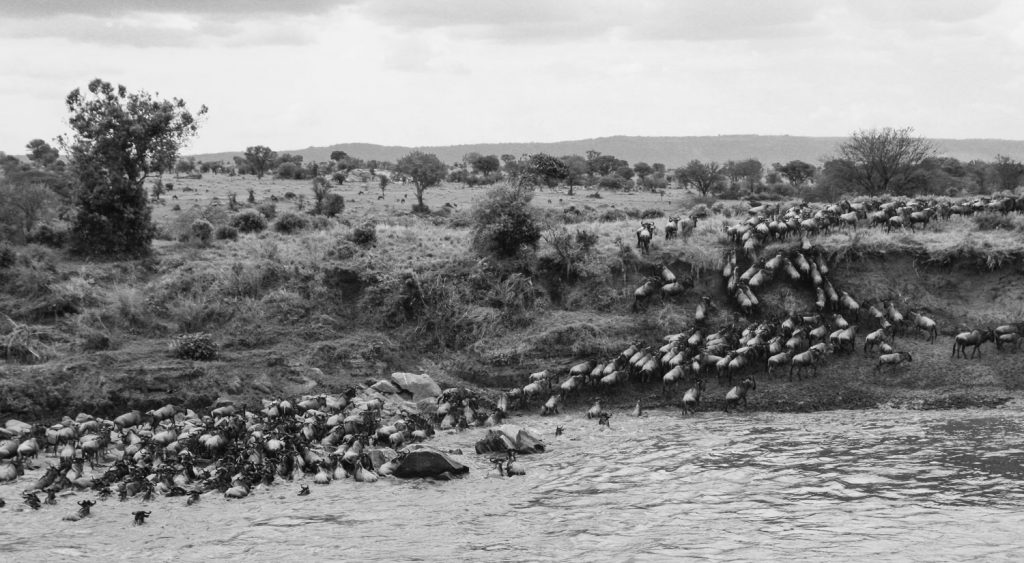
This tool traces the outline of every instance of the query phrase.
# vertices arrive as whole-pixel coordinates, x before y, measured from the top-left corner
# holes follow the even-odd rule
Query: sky
[[[210,110],[186,153],[232,151],[259,144],[282,150],[355,142],[410,146],[568,140],[618,135],[673,136],[736,134],[840,136],[875,127],[911,127],[926,138],[1024,138],[1024,2],[1013,0],[625,0],[0,0],[0,151],[22,155],[29,139],[50,140],[67,131],[66,95],[96,78],[187,102],[193,110],[205,104]]]

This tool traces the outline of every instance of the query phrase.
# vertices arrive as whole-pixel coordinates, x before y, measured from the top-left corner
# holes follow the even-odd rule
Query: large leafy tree
[[[689,162],[687,165],[676,170],[676,175],[680,185],[687,185],[693,187],[704,196],[707,196],[711,189],[717,185],[722,181],[723,177],[720,164],[716,162],[702,162],[696,159]]]
[[[849,169],[852,174],[848,180],[870,194],[875,194],[902,190],[904,184],[912,181],[913,173],[926,158],[934,155],[935,149],[928,140],[914,135],[912,128],[896,129],[887,127],[880,130],[875,129],[855,131],[848,140],[838,146],[838,159],[847,161],[852,165]]]
[[[800,160],[793,160],[785,164],[775,163],[772,167],[791,184],[797,188],[814,178],[816,171],[815,166]]]
[[[138,255],[148,253],[154,229],[143,183],[150,174],[162,172],[172,166],[180,150],[198,131],[200,117],[207,113],[204,105],[193,115],[182,99],[161,100],[143,91],[132,93],[125,88],[95,78],[84,92],[77,88],[66,97],[71,133],[59,139],[68,154],[71,168],[77,182],[77,209],[72,228],[72,248],[84,254]]]
[[[447,167],[436,155],[414,151],[398,160],[396,167],[398,172],[409,177],[414,184],[419,209],[425,208],[423,201],[424,192],[431,187],[438,185],[447,176]]]
[[[266,146],[259,145],[247,147],[244,153],[244,158],[252,171],[257,177],[257,179],[261,179],[272,166],[278,157],[277,153]]]

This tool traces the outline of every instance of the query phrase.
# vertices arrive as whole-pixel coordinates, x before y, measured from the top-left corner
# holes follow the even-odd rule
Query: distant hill
[[[796,160],[820,164],[846,137],[810,137],[779,135],[723,135],[719,136],[662,137],[618,136],[546,143],[497,143],[418,147],[388,146],[364,143],[345,143],[324,147],[310,147],[303,149],[282,149],[273,147],[277,152],[301,155],[307,160],[325,161],[333,151],[340,150],[354,157],[369,160],[395,161],[414,149],[435,154],[446,163],[459,162],[466,153],[523,155],[542,152],[557,156],[573,154],[584,155],[589,149],[624,159],[631,163],[642,161],[650,163],[660,162],[673,169],[693,159],[719,161],[755,158],[766,164]],[[1024,161],[1024,141],[992,139],[933,139],[939,154],[967,161],[978,159],[991,161],[999,154]],[[191,155],[202,161],[230,160],[240,152]]]

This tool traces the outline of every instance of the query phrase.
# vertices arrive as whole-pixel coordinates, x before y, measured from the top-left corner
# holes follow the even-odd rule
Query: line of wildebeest
[[[856,352],[858,334],[863,334],[863,353],[878,352],[874,373],[912,361],[911,353],[897,349],[895,341],[913,327],[934,344],[939,332],[937,322],[918,311],[901,312],[894,301],[875,298],[861,301],[838,289],[829,276],[828,258],[822,248],[811,244],[808,237],[838,229],[881,228],[888,230],[926,228],[931,222],[978,213],[1024,213],[1024,198],[1004,195],[969,200],[886,198],[825,205],[800,204],[783,209],[777,204],[751,207],[748,218],[724,229],[734,246],[727,251],[721,273],[734,312],[731,323],[716,330],[709,325],[712,312],[718,308],[709,296],[702,296],[694,312],[692,327],[665,337],[661,347],[635,341],[612,359],[587,361],[571,366],[563,375],[556,369],[530,374],[526,385],[508,390],[502,399],[518,409],[548,397],[541,407],[541,415],[557,413],[563,400],[586,387],[611,389],[628,382],[644,384],[661,381],[663,396],[671,398],[680,383],[689,385],[682,397],[683,413],[695,411],[710,375],[727,388],[724,408],[746,403],[747,394],[756,388],[755,372],[770,376],[788,366],[788,378],[816,375],[818,366],[830,355]],[[739,327],[740,314],[751,320],[759,315],[761,303],[755,292],[775,280],[785,281],[814,290],[815,310],[802,313],[790,312],[781,318],[769,318]],[[1014,322],[991,328],[979,328],[954,335],[952,357],[980,356],[982,343],[994,342],[999,349],[1017,352],[1024,333],[1024,322]],[[651,276],[634,292],[633,311],[643,310],[656,295],[664,300],[682,294],[694,285],[692,280],[681,280],[663,263],[658,276]],[[680,217],[670,217],[665,229],[666,240],[693,231],[698,217],[690,216],[680,229]],[[652,221],[643,221],[637,232],[637,247],[646,255],[656,231]],[[801,242],[768,258],[759,255],[766,245],[796,239]],[[600,402],[587,415],[601,415]],[[737,261],[750,263],[744,270]],[[736,377],[743,379],[736,385],[731,384]]]

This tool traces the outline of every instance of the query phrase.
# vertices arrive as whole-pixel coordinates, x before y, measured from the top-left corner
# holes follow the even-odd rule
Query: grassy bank
[[[14,248],[15,259],[0,272],[0,335],[8,361],[0,365],[0,415],[45,419],[79,410],[106,413],[173,402],[199,407],[223,398],[254,402],[263,397],[338,390],[398,371],[428,372],[443,384],[497,388],[523,384],[528,372],[563,368],[586,359],[608,359],[639,338],[653,343],[690,325],[698,298],[706,293],[721,306],[712,320],[720,325],[733,318],[719,272],[729,243],[723,229],[745,215],[747,202],[705,202],[689,194],[632,194],[542,191],[533,198],[547,225],[590,231],[598,236],[593,252],[569,280],[550,265],[551,247],[543,241],[533,256],[502,262],[470,252],[469,208],[484,190],[445,186],[428,192],[431,214],[417,216],[401,199],[403,187],[388,187],[384,199],[369,185],[345,185],[346,210],[336,219],[317,218],[293,234],[274,231],[274,221],[286,212],[300,212],[297,194],[309,192],[307,183],[216,177],[178,182],[154,213],[162,234],[150,259],[128,262],[81,261],[40,245]],[[785,378],[761,379],[751,407],[780,410],[806,410],[898,404],[992,404],[1021,393],[1020,356],[987,348],[981,360],[949,360],[950,335],[963,328],[1023,320],[1024,284],[1021,274],[1024,238],[1016,223],[992,230],[974,219],[952,218],[920,232],[895,235],[869,229],[820,235],[810,242],[826,250],[844,287],[862,299],[893,299],[937,319],[943,337],[934,345],[911,333],[900,346],[914,354],[914,362],[882,376],[873,374],[873,359],[857,354],[829,359],[816,379],[788,382]],[[205,243],[188,237],[190,223],[202,216],[216,227],[229,224],[229,193],[242,202],[251,185],[259,205],[274,206],[268,230]],[[649,256],[637,255],[634,233],[640,217],[649,216],[662,228],[665,216],[688,213],[703,204],[711,211],[687,239],[664,240],[660,231]],[[632,291],[664,264],[695,284],[687,294],[632,311]],[[810,293],[775,284],[762,296],[772,310],[802,310],[814,301]],[[185,333],[205,333],[216,346],[216,357],[200,360],[183,355],[174,338]],[[653,385],[614,393],[618,403],[672,404]],[[710,384],[708,406],[713,409],[725,391]],[[359,236],[368,221],[374,223],[375,241]],[[571,400],[586,405],[595,392]]]

